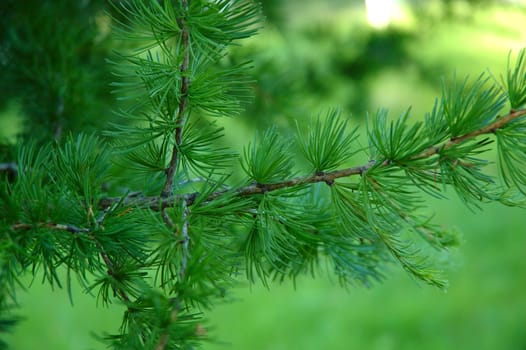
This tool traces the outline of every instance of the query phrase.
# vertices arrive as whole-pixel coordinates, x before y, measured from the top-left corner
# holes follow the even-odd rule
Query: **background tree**
[[[383,277],[383,263],[396,260],[417,279],[441,287],[445,285],[415,241],[415,234],[440,250],[455,243],[455,237],[437,228],[420,212],[422,191],[441,199],[445,187],[452,186],[464,201],[475,206],[482,201],[499,201],[509,205],[520,205],[525,176],[521,169],[525,160],[522,136],[525,95],[525,72],[524,51],[512,62],[502,87],[488,78],[455,81],[444,85],[443,94],[423,122],[411,124],[409,110],[391,122],[383,109],[369,118],[365,148],[356,140],[358,134],[335,109],[316,119],[306,128],[298,127],[297,144],[305,159],[297,168],[289,150],[290,141],[273,129],[260,133],[239,158],[221,142],[222,131],[212,119],[240,112],[248,92],[247,64],[225,59],[232,42],[252,36],[260,22],[257,5],[239,1],[152,3],[133,1],[114,6],[118,36],[131,42],[130,48],[112,60],[119,79],[113,85],[125,100],[118,114],[123,120],[106,132],[111,148],[99,137],[82,133],[62,138],[66,118],[49,107],[41,118],[52,120],[54,144],[23,143],[15,149],[16,162],[6,163],[2,202],[2,276],[6,307],[15,294],[19,274],[28,271],[53,286],[70,285],[72,274],[105,304],[121,302],[126,310],[120,334],[104,337],[114,348],[169,348],[192,347],[208,336],[201,313],[224,298],[240,274],[252,281],[295,278],[302,273],[318,273],[318,264],[327,261],[342,284],[368,284]],[[48,97],[60,111],[71,104],[80,112],[84,103],[91,106],[90,96],[72,98],[81,79],[62,85],[63,67],[78,67],[46,56],[50,64],[36,64],[37,69],[47,69],[47,84],[59,86]],[[496,135],[504,185],[495,184],[480,155],[490,143],[489,135]],[[11,65],[16,54],[25,54],[9,47],[7,62]],[[8,24],[13,39],[22,30]],[[244,175],[231,168],[239,159]],[[64,280],[57,271],[59,267],[67,268]],[[26,85],[44,85],[38,77]],[[14,320],[6,317],[5,326]]]

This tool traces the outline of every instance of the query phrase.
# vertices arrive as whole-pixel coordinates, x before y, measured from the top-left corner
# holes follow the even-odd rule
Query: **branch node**
[[[334,179],[328,179],[324,181],[326,182],[325,183],[329,186],[333,186],[335,182]]]
[[[262,194],[263,194],[269,191],[269,189],[267,185],[265,184],[256,183],[256,187],[260,189]]]

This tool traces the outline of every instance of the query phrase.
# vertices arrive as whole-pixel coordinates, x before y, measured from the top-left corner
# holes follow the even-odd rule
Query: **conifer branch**
[[[278,182],[267,184],[253,184],[240,188],[235,191],[237,195],[241,197],[262,194],[286,188],[298,186],[305,184],[318,183],[324,182],[331,186],[336,179],[358,175],[361,175],[377,164],[377,160],[372,160],[365,164],[328,172],[321,172],[306,176],[302,176]],[[457,137],[454,137],[443,143],[429,147],[420,153],[412,157],[412,160],[428,158],[440,153],[441,151],[463,143],[476,137],[481,135],[494,133],[498,129],[502,128],[515,120],[526,115],[526,109],[513,110],[509,113],[497,119],[492,123],[484,127]],[[168,207],[173,207],[175,203],[179,203],[184,200],[187,206],[192,206],[199,194],[198,192],[188,194],[171,196],[160,198],[153,196],[134,196],[123,200],[124,205],[137,205],[138,207],[147,208],[158,211]],[[104,209],[116,202],[121,201],[122,197],[115,198],[103,198],[99,203],[99,209]],[[211,194],[206,201],[212,201],[229,192],[229,190],[221,190]],[[391,164],[389,160],[385,160],[381,165],[386,166]]]
[[[518,118],[526,115],[526,109],[521,109],[519,110],[512,110],[506,115],[496,119],[496,121],[480,129],[470,132],[458,137],[454,137],[442,144],[430,147],[414,157],[414,159],[418,159],[427,158],[434,155],[439,153],[442,150],[448,149],[464,142],[468,140],[484,134],[491,134]]]
[[[183,52],[183,60],[180,67],[181,77],[180,97],[176,119],[175,121],[176,127],[174,134],[174,143],[168,168],[166,170],[166,180],[161,193],[161,197],[166,197],[173,194],[173,185],[179,159],[179,148],[181,144],[184,127],[187,121],[188,115],[187,107],[188,93],[190,84],[189,69],[190,60],[189,29],[185,17],[181,17],[180,17],[177,22],[181,30],[181,43]],[[182,7],[184,11],[185,16],[188,11],[189,0],[181,0]]]
[[[64,231],[69,232],[73,234],[87,234],[87,237],[94,242],[98,249],[99,253],[105,264],[107,268],[107,273],[110,275],[114,275],[115,273],[114,263],[113,262],[100,242],[96,238],[93,234],[93,230],[90,228],[78,227],[74,225],[68,224],[46,223],[37,223],[33,224],[27,223],[17,223],[10,226],[13,231],[20,230],[30,230],[34,228],[45,228],[53,230]],[[125,302],[129,303],[130,299],[126,292],[119,288],[117,292]]]
[[[508,69],[507,84],[501,88],[481,76],[471,87],[466,80],[443,88],[442,98],[423,122],[409,123],[409,110],[395,121],[388,120],[386,111],[379,111],[367,125],[368,148],[357,147],[358,127],[350,130],[338,110],[332,110],[305,133],[298,133],[298,145],[311,170],[296,174],[292,149],[274,128],[262,134],[238,157],[246,179],[239,185],[226,185],[234,156],[228,147],[218,147],[224,129],[208,125],[209,117],[231,116],[241,111],[248,92],[247,63],[241,63],[229,48],[232,43],[256,34],[260,25],[260,6],[249,0],[131,0],[114,2],[115,33],[129,41],[130,54],[120,54],[116,73],[120,80],[113,83],[121,99],[130,101],[119,115],[129,122],[116,124],[107,134],[116,140],[121,152],[108,152],[105,141],[82,133],[39,148],[38,142],[16,146],[17,161],[0,163],[0,223],[7,236],[0,255],[5,261],[0,272],[0,286],[16,285],[17,275],[32,267],[33,277],[41,265],[50,284],[60,283],[57,267],[66,266],[68,287],[74,272],[88,292],[96,291],[105,304],[119,299],[126,309],[120,334],[106,337],[114,349],[154,349],[191,348],[206,337],[202,311],[215,306],[235,284],[240,271],[253,283],[258,276],[265,285],[268,278],[285,280],[315,270],[322,259],[330,263],[343,286],[355,282],[365,285],[383,278],[379,264],[394,260],[418,280],[443,288],[445,284],[409,235],[417,234],[438,249],[455,245],[456,237],[436,226],[417,210],[425,205],[421,190],[442,197],[440,183],[453,187],[466,203],[492,200],[519,205],[512,196],[526,193],[526,138],[524,134],[526,114],[526,50],[521,51],[515,69]],[[69,89],[76,83],[84,90],[84,74],[66,71],[57,75],[56,67],[52,65],[33,75],[53,76],[54,85],[46,105],[27,115],[45,115],[47,138],[58,138],[71,127],[64,121],[65,111],[82,111],[82,106],[98,105],[95,100]],[[485,171],[486,159],[477,158],[494,138],[506,194]],[[121,171],[128,167],[143,174],[155,174],[145,186],[117,197],[105,197],[104,192],[143,184],[132,173]],[[61,33],[57,53],[78,52],[67,47],[78,37]],[[76,69],[77,61],[60,61],[60,54],[54,61]],[[111,161],[114,154],[125,162],[112,169]],[[350,163],[359,152],[367,157],[363,163]],[[504,117],[499,115],[508,101],[511,109]]]
[[[99,249],[99,253],[103,260],[107,268],[107,273],[111,276],[115,275],[115,269],[113,261],[110,258],[103,246],[101,245],[99,241],[95,239],[91,234],[89,238],[92,238]],[[128,295],[122,288],[117,288],[117,292],[125,303],[129,303],[132,301],[131,300]]]

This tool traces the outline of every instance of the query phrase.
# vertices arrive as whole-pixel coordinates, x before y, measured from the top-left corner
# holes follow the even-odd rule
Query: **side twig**
[[[38,223],[34,224],[24,223],[17,223],[10,226],[13,231],[20,230],[29,230],[35,228],[46,228],[59,231],[66,231],[71,233],[75,235],[78,234],[86,234],[95,244],[99,250],[99,253],[102,258],[107,269],[107,273],[110,275],[115,275],[115,269],[113,262],[100,242],[96,238],[93,234],[93,230],[89,228],[78,227],[74,225],[68,224],[46,223]],[[129,297],[126,292],[122,289],[118,289],[117,292],[120,296],[122,300],[128,303],[131,301]]]
[[[189,241],[190,239],[188,229],[189,224],[188,223],[188,217],[189,213],[186,202],[184,201],[182,202],[183,208],[182,227],[181,231],[182,239],[182,253],[180,273],[180,279],[184,279],[186,272],[189,255]]]
[[[46,223],[31,224],[25,223],[16,223],[11,226],[11,230],[29,230],[36,227],[41,228],[47,228],[62,231],[66,231],[74,234],[83,233],[88,233],[92,231],[88,228],[80,228],[73,225],[66,224]]]
[[[414,157],[414,159],[428,158],[429,157],[439,153],[441,150],[448,149],[469,140],[481,135],[486,134],[490,134],[503,127],[514,120],[525,115],[526,115],[526,109],[522,109],[520,110],[512,110],[506,115],[499,118],[494,122],[480,129],[464,134],[464,135],[452,138],[440,145],[430,147]]]

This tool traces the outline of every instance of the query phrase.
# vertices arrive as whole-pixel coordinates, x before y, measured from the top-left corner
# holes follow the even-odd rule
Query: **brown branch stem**
[[[439,153],[442,150],[448,149],[469,140],[481,135],[486,134],[490,134],[501,128],[509,123],[514,120],[525,115],[526,115],[526,110],[522,109],[523,110],[512,110],[506,115],[496,119],[494,122],[482,128],[465,134],[460,136],[454,137],[447,141],[439,145],[433,146],[428,148],[419,154],[412,158],[417,159],[427,158],[434,155]]]
[[[188,74],[190,61],[189,30],[185,18],[180,18],[178,22],[181,29],[181,44],[184,51],[183,60],[180,67],[181,77],[180,99],[179,101],[176,119],[175,121],[176,125],[174,136],[174,145],[172,149],[172,153],[169,165],[166,171],[166,180],[161,193],[161,197],[167,197],[173,194],[173,190],[174,180],[179,160],[179,146],[181,145],[183,132],[188,116],[187,113],[188,92],[190,84],[190,79]],[[188,10],[188,0],[181,0],[184,11]]]
[[[298,177],[271,184],[253,184],[237,189],[236,192],[238,196],[250,196],[274,191],[285,188],[306,184],[324,182],[331,185],[336,179],[363,174],[377,163],[373,159],[367,163],[362,165],[318,174]],[[515,120],[526,115],[526,109],[520,110],[513,110],[509,113],[497,119],[492,123],[482,128],[451,139],[440,144],[431,146],[413,157],[411,159],[421,159],[430,157],[439,153],[444,149],[448,149],[462,143],[481,135],[490,134],[503,127]],[[172,207],[181,201],[185,201],[187,206],[192,206],[199,194],[195,192],[183,195],[171,195],[161,198],[154,196],[136,196],[133,198],[104,198],[99,203],[99,208],[103,209],[108,207],[114,203],[122,200],[124,205],[133,205],[158,211],[168,207]],[[208,198],[209,201],[216,199],[230,191],[222,190],[211,194]],[[382,164],[386,166],[392,164],[387,161]]]

